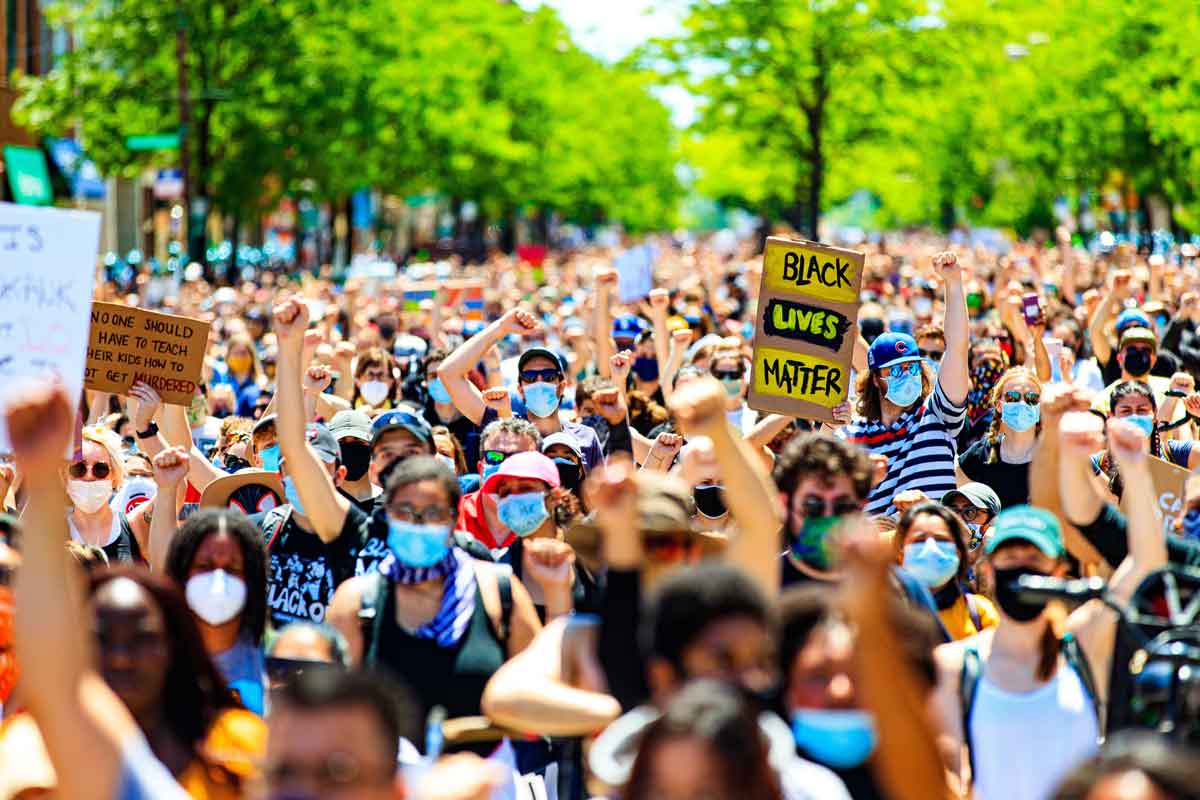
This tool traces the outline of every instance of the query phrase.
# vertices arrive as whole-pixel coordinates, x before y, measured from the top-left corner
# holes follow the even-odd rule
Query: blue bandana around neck
[[[459,642],[466,631],[474,614],[476,602],[476,579],[472,559],[457,547],[452,547],[444,559],[430,567],[417,568],[404,565],[390,551],[378,565],[378,569],[390,582],[409,585],[437,579],[445,579],[441,606],[434,618],[413,633],[415,637],[435,640],[439,646],[446,648],[453,647]]]

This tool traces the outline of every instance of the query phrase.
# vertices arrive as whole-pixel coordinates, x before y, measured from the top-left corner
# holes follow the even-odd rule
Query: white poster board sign
[[[64,384],[74,407],[82,393],[96,260],[101,216],[97,213],[0,203],[0,408],[4,408],[14,388],[31,379],[55,376]],[[0,453],[9,451],[8,433],[0,416]]]
[[[615,267],[618,272],[618,292],[620,304],[629,304],[645,298],[653,288],[653,266],[655,258],[654,250],[648,243],[628,249],[615,259]]]

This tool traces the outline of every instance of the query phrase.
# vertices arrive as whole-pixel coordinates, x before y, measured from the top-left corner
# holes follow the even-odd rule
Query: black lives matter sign
[[[209,323],[190,318],[153,312],[117,304],[95,302],[92,306],[90,331],[85,372],[85,386],[94,390],[125,394],[134,383],[143,382],[154,388],[166,404],[190,405],[198,389],[208,339]]]
[[[832,420],[831,409],[847,399],[850,387],[850,365],[857,336],[856,329],[864,254],[809,242],[769,237],[765,247],[754,345],[753,378],[747,404],[758,410],[817,420]]]

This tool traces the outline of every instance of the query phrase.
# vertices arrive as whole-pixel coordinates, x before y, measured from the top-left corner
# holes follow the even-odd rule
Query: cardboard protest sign
[[[1177,523],[1184,513],[1183,503],[1186,481],[1192,475],[1188,470],[1172,464],[1160,458],[1150,457],[1148,461],[1156,495],[1156,511],[1162,521],[1164,531],[1175,533]]]
[[[134,383],[145,382],[157,391],[166,404],[190,406],[199,386],[210,325],[196,319],[153,312],[117,304],[96,302],[91,305],[91,332],[88,340],[85,379],[87,388],[124,395]]]
[[[93,291],[100,227],[100,214],[0,203],[0,409],[6,405],[8,397],[26,380],[54,376],[63,383],[74,407],[82,392],[89,313]],[[0,417],[0,452],[9,451],[8,434]]]
[[[768,237],[765,246],[755,333],[751,386],[747,405],[758,410],[815,420],[832,421],[831,409],[847,399],[850,386],[850,365],[857,337],[857,320],[864,254],[810,242]]]

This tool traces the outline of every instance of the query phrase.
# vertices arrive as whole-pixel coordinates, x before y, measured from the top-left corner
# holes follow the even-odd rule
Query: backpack
[[[970,725],[979,683],[983,674],[983,664],[978,649],[972,645],[965,649],[960,685],[960,706],[962,711],[963,741],[967,748],[972,777],[975,773],[974,752]],[[1075,636],[1068,632],[1060,639],[1060,651],[1069,668],[1076,672],[1092,705],[1100,729],[1101,712],[1099,699],[1093,674],[1084,654]]]
[[[377,665],[379,643],[381,636],[387,592],[391,585],[381,571],[375,570],[365,573],[358,615],[364,642],[362,663],[364,667],[372,667]],[[506,650],[513,607],[512,572],[509,566],[496,564],[497,585],[501,606],[501,616],[497,639]]]

